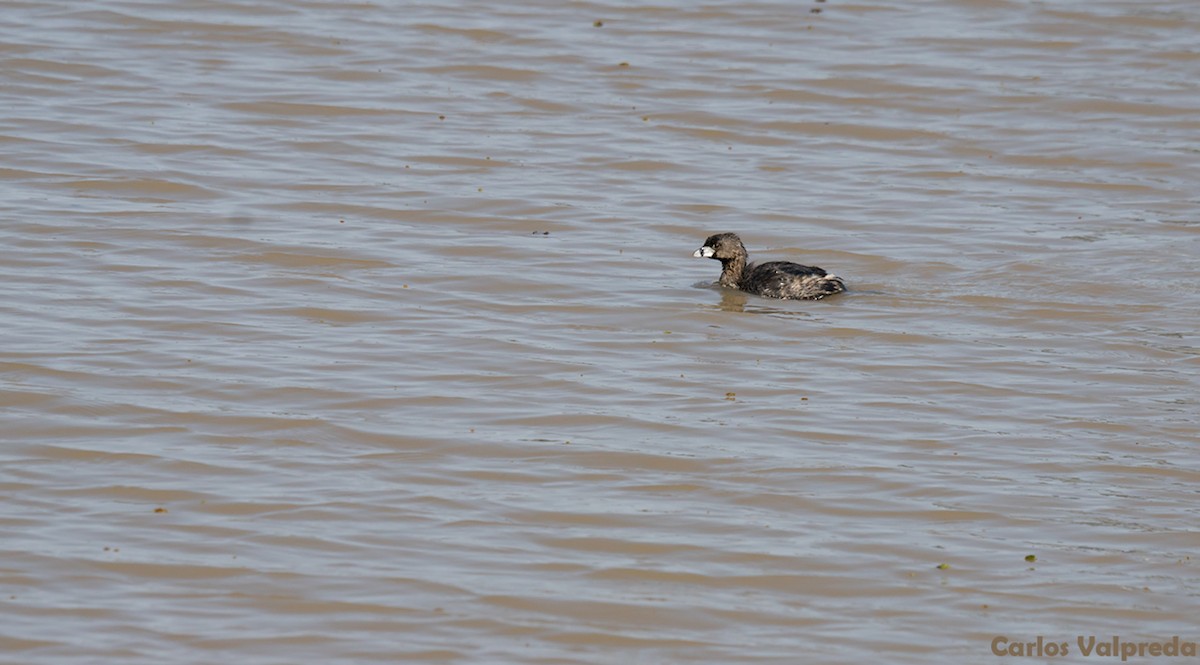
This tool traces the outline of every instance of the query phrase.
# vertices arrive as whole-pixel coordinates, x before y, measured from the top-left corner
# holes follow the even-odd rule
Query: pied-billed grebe
[[[820,299],[846,290],[844,282],[838,277],[822,269],[784,261],[777,261],[758,264],[747,264],[748,253],[739,237],[733,233],[719,233],[706,238],[703,246],[694,252],[693,257],[720,260],[723,268],[719,281],[720,285],[739,289],[746,292],[766,297],[786,299]]]

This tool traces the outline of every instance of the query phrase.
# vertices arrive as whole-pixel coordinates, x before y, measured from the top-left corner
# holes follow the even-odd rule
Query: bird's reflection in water
[[[728,288],[724,288],[718,287],[721,297],[719,308],[724,311],[733,312],[744,312],[748,300],[750,296],[744,292]]]
[[[740,313],[763,314],[787,317],[813,317],[812,313],[801,309],[812,301],[788,300],[776,301],[755,296],[736,289],[722,287],[714,283],[704,282],[694,285],[699,288],[715,291],[720,294],[720,303],[705,306],[728,312]],[[797,309],[788,309],[793,306]],[[779,306],[774,305],[779,302]]]

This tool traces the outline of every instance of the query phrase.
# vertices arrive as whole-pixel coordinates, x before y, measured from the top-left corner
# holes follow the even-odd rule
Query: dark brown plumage
[[[733,233],[721,233],[709,237],[692,256],[700,258],[712,258],[721,262],[723,268],[718,284],[765,297],[788,299],[820,299],[846,290],[844,282],[838,277],[820,268],[782,261],[753,264],[748,263],[748,254],[739,237]]]

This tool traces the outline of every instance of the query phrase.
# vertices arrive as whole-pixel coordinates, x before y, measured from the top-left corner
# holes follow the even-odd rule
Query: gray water
[[[1200,199],[1200,10],[1190,2],[903,2],[529,3],[123,2],[9,2],[0,17],[0,627],[2,663],[994,663],[993,639],[1069,641],[1068,662],[1086,662],[1075,637],[1197,641],[1197,432]],[[819,302],[769,300],[713,287],[720,265],[689,257],[709,233],[737,231],[757,259],[792,259],[838,272],[851,292]]]

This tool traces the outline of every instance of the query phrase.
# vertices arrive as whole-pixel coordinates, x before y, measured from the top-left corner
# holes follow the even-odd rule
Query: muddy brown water
[[[7,2],[0,18],[0,617],[0,663],[993,663],[995,640],[1067,642],[1078,663],[1077,635],[1137,641],[1197,640],[1200,241],[1200,9],[1189,1],[677,2],[467,3],[161,2]],[[823,302],[778,302],[713,288],[719,265],[689,257],[709,233],[738,231],[755,257],[807,261],[843,275],[852,292]]]

